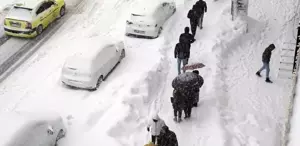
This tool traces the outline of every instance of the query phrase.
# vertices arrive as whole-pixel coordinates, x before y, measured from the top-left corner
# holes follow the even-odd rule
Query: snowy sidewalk
[[[288,21],[295,13],[295,0],[287,1],[276,0],[266,1],[255,0],[250,2],[249,13],[249,23],[249,33],[242,36],[233,42],[224,42],[221,46],[220,56],[219,72],[222,76],[218,79],[224,83],[220,86],[224,89],[220,94],[222,98],[221,103],[223,119],[226,126],[227,130],[231,137],[231,143],[235,146],[245,145],[250,146],[280,146],[284,131],[284,124],[287,112],[288,103],[291,92],[291,81],[287,80],[281,80],[276,78],[279,67],[280,51],[284,46],[283,42],[294,42],[293,35],[290,31],[293,27],[293,21]],[[271,79],[275,82],[272,84],[265,83],[265,71],[262,72],[263,77],[259,78],[254,74],[262,66],[261,57],[262,53],[267,46],[272,43],[275,43],[276,49],[273,53],[271,60]]]

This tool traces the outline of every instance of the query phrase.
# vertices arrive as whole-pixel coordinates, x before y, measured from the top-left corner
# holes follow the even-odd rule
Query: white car
[[[123,41],[118,41],[115,43],[106,41],[102,41],[105,42],[95,49],[89,49],[84,53],[79,53],[72,56],[67,59],[63,67],[62,72],[61,79],[63,83],[69,86],[78,88],[87,89],[93,91],[97,89],[101,83],[116,65],[121,62],[121,61],[125,56],[125,50]]]
[[[168,0],[152,0],[151,4],[143,2],[137,6],[137,9],[136,9],[132,12],[130,17],[127,21],[126,30],[126,35],[128,36],[132,35],[137,36],[143,36],[153,38],[157,38],[160,34],[163,28],[164,23],[174,14],[176,10],[176,6],[175,2]]]
[[[0,113],[0,126],[3,132],[0,133],[0,145],[3,146],[56,146],[59,139],[65,136],[66,132],[66,129],[60,116],[54,113],[44,113],[22,112],[17,112],[16,111],[12,112]]]

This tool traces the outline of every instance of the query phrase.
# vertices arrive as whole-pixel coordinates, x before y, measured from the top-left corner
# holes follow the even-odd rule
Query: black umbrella
[[[182,91],[189,91],[194,89],[198,89],[202,86],[204,82],[203,78],[199,75],[196,74],[192,72],[188,72],[178,75],[172,82],[172,87],[177,90]]]

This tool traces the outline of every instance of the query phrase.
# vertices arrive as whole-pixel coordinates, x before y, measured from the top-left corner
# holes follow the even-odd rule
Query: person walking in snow
[[[272,82],[269,77],[270,69],[269,65],[272,53],[272,52],[275,48],[275,45],[274,44],[270,44],[265,50],[262,55],[262,59],[263,65],[260,70],[256,72],[256,75],[260,77],[261,77],[261,73],[260,75],[261,71],[264,71],[262,70],[266,69],[266,80],[264,80],[268,83],[272,83]]]
[[[195,40],[193,35],[189,33],[189,27],[185,27],[184,29],[184,33],[181,34],[179,38],[179,42],[190,44],[194,42]]]
[[[171,101],[173,108],[174,114],[174,118],[172,119],[176,122],[180,122],[182,121],[181,116],[182,118],[182,111],[184,110],[185,106],[185,98],[178,90],[174,89],[173,92],[173,97],[171,97]]]
[[[191,10],[190,9],[187,16],[190,20],[190,24],[193,37],[195,37],[198,23],[199,21],[200,16],[198,12],[196,11],[196,7],[195,4]]]
[[[202,29],[203,27],[203,21],[204,13],[208,12],[207,11],[207,5],[205,1],[201,0],[200,0],[196,2],[195,5],[195,9],[197,12],[199,17],[198,21],[199,19],[198,24],[199,28]]]
[[[188,65],[188,60],[190,56],[190,44],[181,42],[180,42],[176,44],[174,52],[174,57],[177,58],[178,76],[180,73],[181,75],[181,61],[184,67],[187,63]],[[185,72],[185,70],[182,71]]]
[[[173,131],[169,130],[169,127],[167,126],[163,126],[158,139],[158,146],[178,146],[178,141],[176,135]]]
[[[155,114],[152,118],[152,120],[147,127],[147,130],[148,132],[151,131],[151,139],[153,144],[157,144],[158,137],[163,126],[165,126],[165,124],[164,120],[161,119],[158,115],[159,114]]]
[[[198,79],[199,77],[198,84],[202,85],[198,88],[199,87],[196,87],[193,89],[194,93],[195,98],[194,96],[194,98],[193,107],[197,107],[198,105],[200,92],[200,88],[201,88],[204,82],[203,78],[199,75],[199,71],[197,70],[193,70],[192,72],[198,76],[199,76]]]

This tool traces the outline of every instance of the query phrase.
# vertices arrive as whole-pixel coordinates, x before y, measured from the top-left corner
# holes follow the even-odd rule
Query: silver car
[[[59,139],[65,136],[66,132],[66,129],[60,116],[54,113],[42,113],[20,112],[8,112],[0,114],[0,126],[2,131],[0,134],[0,145],[3,146],[56,146]]]

